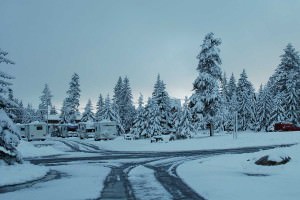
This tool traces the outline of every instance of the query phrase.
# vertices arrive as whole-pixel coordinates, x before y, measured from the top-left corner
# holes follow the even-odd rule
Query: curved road
[[[159,184],[161,184],[169,193],[174,200],[183,200],[187,199],[200,200],[204,199],[201,195],[192,190],[188,185],[183,182],[176,172],[176,168],[185,161],[223,154],[234,154],[255,152],[261,150],[265,150],[280,147],[285,147],[291,145],[279,145],[226,149],[212,150],[180,151],[182,152],[126,152],[108,151],[102,150],[98,147],[94,145],[80,141],[66,140],[57,140],[76,152],[93,153],[93,155],[86,157],[82,156],[76,157],[58,157],[36,158],[28,159],[31,163],[45,165],[49,165],[66,164],[73,161],[99,161],[109,163],[109,161],[122,159],[120,166],[110,166],[111,170],[104,182],[104,187],[99,195],[97,199],[110,200],[133,200],[137,199],[132,186],[128,178],[129,172],[134,168],[141,165],[154,171],[154,175]],[[43,179],[19,185],[4,187],[0,187],[0,193],[13,191],[27,187],[29,187],[40,182],[49,181],[52,179],[63,178],[63,176],[57,172],[51,171],[52,176],[47,176]],[[138,161],[139,158],[142,161]]]

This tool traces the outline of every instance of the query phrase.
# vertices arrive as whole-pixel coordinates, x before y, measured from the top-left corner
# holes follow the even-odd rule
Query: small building
[[[64,137],[62,138],[69,137],[77,137],[78,135],[78,126],[77,124],[73,124],[69,123],[71,124],[61,124],[59,125],[60,129],[59,129],[60,131],[59,136]]]
[[[95,123],[95,135],[94,139],[97,141],[98,140],[111,140],[116,138],[118,134],[117,129],[117,123],[113,121],[107,120],[102,120],[102,121]]]
[[[48,122],[49,126],[51,124],[59,124],[61,120],[59,115],[57,114],[53,115],[48,115]]]

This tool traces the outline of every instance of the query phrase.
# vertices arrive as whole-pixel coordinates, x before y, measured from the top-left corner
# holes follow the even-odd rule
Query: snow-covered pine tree
[[[160,135],[164,132],[164,127],[163,127],[161,122],[162,120],[159,105],[154,101],[156,100],[151,99],[149,102],[148,112],[147,117],[148,117],[146,131],[147,137],[150,137]]]
[[[121,121],[124,128],[125,132],[129,132],[131,127],[132,127],[135,115],[135,109],[133,104],[133,100],[132,93],[129,83],[129,81],[128,77],[125,77],[121,88],[121,100],[119,110]]]
[[[152,95],[153,104],[157,104],[159,111],[159,118],[161,130],[161,134],[165,134],[169,133],[171,128],[172,122],[170,116],[171,107],[170,104],[170,99],[168,93],[167,94],[165,83],[160,79],[160,75],[158,75],[157,78]],[[155,106],[151,106],[150,109],[155,108],[156,110],[156,107]]]
[[[62,115],[61,117],[67,122],[71,122],[71,123],[75,122],[76,118],[76,116],[79,112],[78,108],[80,104],[79,103],[81,89],[80,91],[79,76],[77,73],[74,73],[69,84],[69,88],[67,92],[67,97],[64,101],[62,111]]]
[[[227,119],[227,120],[229,123],[228,131],[229,130],[234,130],[235,124],[235,116],[237,111],[238,105],[236,91],[237,90],[236,81],[234,75],[232,74],[229,81],[228,86],[227,93],[228,91],[228,109],[229,115]]]
[[[190,105],[189,105],[192,110],[193,120],[197,127],[203,127],[202,115],[203,117],[204,123],[208,124],[210,128],[210,136],[212,136],[216,119],[215,118],[218,112],[217,102],[218,102],[220,98],[219,89],[219,85],[222,75],[221,69],[220,67],[221,63],[221,59],[219,55],[220,51],[218,47],[221,43],[221,39],[214,38],[214,33],[210,33],[205,36],[202,46],[201,44],[201,50],[198,56],[199,62],[197,69],[199,74],[193,84],[193,88],[194,92],[190,99]]]
[[[120,109],[119,108],[115,101],[113,101],[111,105],[111,108],[114,116],[114,120],[112,120],[117,122],[118,133],[121,134],[125,134],[125,130],[122,124],[122,123],[119,112]]]
[[[237,87],[237,91],[238,111],[238,122],[239,130],[240,130],[244,131],[248,129],[253,130],[255,125],[256,120],[255,111],[255,96],[254,89],[252,84],[248,79],[248,77],[245,70],[243,70],[238,81]]]
[[[257,101],[256,103],[257,119],[256,131],[262,131],[260,130],[269,131],[270,124],[271,113],[274,106],[274,102],[271,95],[269,87],[267,86],[263,87],[261,84],[259,91]]]
[[[102,95],[100,93],[96,106],[96,116],[95,114],[96,121],[100,121],[102,120],[102,116],[101,114],[103,111],[104,104]]]
[[[183,112],[180,118],[179,124],[178,126],[177,139],[188,138],[190,138],[194,131],[194,128],[192,120],[192,114],[190,109],[188,105],[189,105],[188,99],[189,98],[185,97],[185,100],[183,108]]]
[[[57,115],[58,113],[55,106],[51,106],[50,113],[50,115]]]
[[[40,121],[44,121],[46,120],[45,116],[46,117],[49,107],[50,109],[52,105],[51,98],[54,96],[51,93],[50,89],[49,88],[48,84],[45,84],[44,88],[42,92],[42,96],[41,94],[40,99],[41,103],[40,101],[38,112],[40,116]]]
[[[142,93],[140,93],[140,95],[138,99],[138,106],[137,111],[144,109],[144,98]]]
[[[68,98],[64,99],[61,110],[60,118],[62,123],[66,123],[70,121],[69,119],[69,115],[68,112],[69,114],[69,109],[67,105],[67,99]]]
[[[143,106],[144,102],[143,101],[143,96],[140,92],[140,95],[138,99],[138,106],[136,115],[133,123],[133,127],[130,129],[130,133],[134,135],[135,135],[136,138],[141,138],[141,135],[143,131],[144,127],[144,123],[145,117],[144,119],[145,111],[145,110]]]
[[[295,123],[299,123],[300,115],[299,108],[300,110],[300,97],[299,99],[300,93],[300,59],[299,54],[291,44],[288,44],[284,50],[284,54],[280,56],[281,58],[281,62],[270,79],[273,88],[272,90],[277,98],[282,97],[281,101],[282,105],[281,105],[285,113],[287,113],[286,118],[282,121],[289,121]]]
[[[8,98],[9,86],[11,86],[10,80],[14,79],[14,77],[2,71],[0,71],[0,109],[5,109],[6,112],[8,112],[11,106],[16,104]],[[7,58],[6,57],[8,53],[0,49],[0,64],[2,63],[11,64],[15,64],[14,62]]]
[[[15,125],[10,118],[6,114],[5,110],[9,110],[10,106],[16,104],[10,100],[7,96],[9,86],[13,85],[8,81],[14,78],[4,72],[0,71],[0,159],[9,164],[13,164],[16,162],[23,162],[20,155],[16,148],[20,141],[20,137],[19,132]],[[14,62],[10,60],[6,57],[8,53],[0,49],[0,64],[3,63],[10,64],[14,64]],[[1,166],[1,161],[0,164]]]
[[[102,120],[105,119],[116,122],[117,124],[118,133],[120,134],[124,134],[124,128],[122,126],[119,115],[118,114],[116,111],[115,105],[114,104],[116,103],[111,104],[111,101],[109,95],[107,95],[107,97],[105,99],[104,106],[101,114],[102,118]]]
[[[25,124],[30,123],[36,121],[37,117],[36,118],[36,113],[31,104],[28,104],[26,108],[25,107],[24,112],[22,120],[22,124]]]
[[[121,77],[121,75],[118,79],[118,80],[114,88],[114,92],[112,100],[117,105],[119,109],[122,107],[122,95],[123,81]]]
[[[220,98],[218,102],[217,103],[217,107],[219,108],[215,118],[216,123],[215,128],[223,131],[225,130],[229,130],[231,125],[230,120],[231,114],[229,111],[230,100],[228,88],[229,88],[228,86],[226,74],[224,72],[222,79],[221,78],[220,93]]]
[[[89,99],[84,109],[84,111],[82,115],[81,121],[84,122],[91,121],[92,123],[95,119],[94,113],[93,112],[92,103],[90,99]]]
[[[272,103],[273,106],[271,107],[270,120],[269,118],[270,127],[269,125],[268,129],[271,130],[274,128],[274,124],[277,123],[284,122],[287,118],[285,114],[284,110],[282,106],[283,105],[282,102],[283,97],[281,95],[283,94],[279,93],[274,97],[273,95],[272,98],[273,102]]]

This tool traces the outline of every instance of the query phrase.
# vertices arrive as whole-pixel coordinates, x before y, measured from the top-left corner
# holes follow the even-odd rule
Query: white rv
[[[16,124],[16,125],[19,130],[19,131],[21,138],[26,138],[25,125],[26,124]]]
[[[94,122],[90,121],[86,121],[88,122],[80,122],[79,125],[79,135],[80,139],[89,138],[93,138],[95,133],[95,127]]]
[[[45,140],[47,135],[47,124],[43,122],[33,122],[29,124],[26,124],[25,127],[25,134],[28,141],[37,140]]]
[[[108,120],[102,120],[102,121],[95,123],[95,138],[94,136],[95,141],[100,140],[111,140],[116,138],[118,133],[117,130],[117,126],[116,122]]]

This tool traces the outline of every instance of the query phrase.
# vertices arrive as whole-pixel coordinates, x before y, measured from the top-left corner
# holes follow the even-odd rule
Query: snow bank
[[[252,153],[235,155],[224,155],[212,157],[194,161],[187,162],[178,167],[177,171],[180,177],[191,187],[201,195],[210,200],[224,199],[239,200],[241,199],[248,200],[257,199],[255,200],[265,199],[280,200],[285,199],[294,200],[299,199],[300,193],[299,189],[300,181],[300,173],[299,168],[300,160],[299,156],[300,152],[300,145],[287,148],[278,148],[273,150],[261,151],[256,153]],[[284,165],[270,166],[264,166],[256,165],[255,161],[265,155],[269,155],[274,159],[287,156],[291,157],[291,161]]]
[[[64,154],[65,153],[61,151],[52,147],[51,144],[51,142],[49,146],[43,146],[37,147],[32,144],[36,144],[37,143],[26,142],[28,141],[21,140],[21,141],[18,147],[17,148],[18,150],[21,154],[23,158],[30,157],[34,157],[47,156]],[[42,144],[47,144],[47,141],[43,142],[39,142]]]
[[[99,164],[78,163],[69,163],[69,165],[55,166],[51,167],[51,169],[56,170],[65,174],[62,178],[46,182],[36,184],[31,187],[20,190],[16,192],[12,192],[0,194],[0,199],[27,200],[41,200],[39,199],[48,200],[60,199],[67,200],[97,199],[100,195],[103,187],[103,183],[106,177],[110,170],[109,168],[104,167]]]
[[[26,164],[5,165],[0,165],[0,172],[1,176],[0,181],[0,187],[6,185],[10,185],[22,183],[29,181],[35,180],[41,178],[46,175],[49,170],[49,168],[42,166],[33,165],[28,163],[24,163]]]

